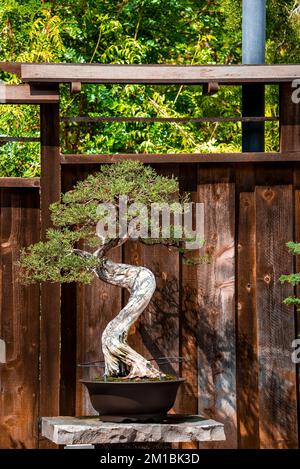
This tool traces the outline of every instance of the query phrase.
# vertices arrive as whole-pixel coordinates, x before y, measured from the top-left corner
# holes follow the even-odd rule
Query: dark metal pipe
[[[243,29],[242,48],[242,64],[261,64],[265,63],[265,45],[266,23],[266,0],[243,0],[243,10],[242,25]],[[264,116],[265,108],[264,98],[265,88],[263,84],[250,84],[248,85],[243,85],[242,98],[242,111],[243,117],[255,117]],[[259,152],[264,151],[264,122],[244,122],[242,125],[242,152]]]

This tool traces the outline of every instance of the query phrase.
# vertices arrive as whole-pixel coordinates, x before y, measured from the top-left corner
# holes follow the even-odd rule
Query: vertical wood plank
[[[291,83],[283,83],[279,85],[280,87],[280,100],[279,113],[280,135],[280,152],[289,151],[299,151],[300,145],[300,111],[299,104],[292,101],[292,94],[295,89],[291,87]]]
[[[291,186],[256,187],[256,210],[257,220],[256,224],[257,262],[257,296],[256,300],[258,335],[259,375],[259,422],[260,444],[262,448],[292,448],[297,447],[298,434],[297,429],[296,376],[295,366],[291,360],[291,346],[295,333],[294,315],[288,307],[282,304],[282,300],[292,293],[292,287],[286,284],[281,285],[278,279],[282,273],[288,273],[293,271],[293,258],[288,252],[285,244],[288,240],[293,239],[293,199]]]
[[[300,243],[300,168],[297,164],[295,168],[294,189],[294,214],[295,218],[294,235],[295,242]],[[296,381],[297,388],[298,410],[297,418],[298,428],[298,449],[300,446],[300,410],[299,406],[300,394],[300,364],[296,364],[297,378],[297,383]],[[296,325],[295,337],[300,338],[300,310],[296,308],[295,315],[295,327]],[[294,256],[294,272],[300,272],[300,260],[299,256]],[[296,295],[300,298],[300,287],[299,284],[296,288]]]
[[[209,445],[209,447],[220,447],[235,448],[237,444],[236,389],[235,310],[235,195],[234,186],[230,181],[230,171],[223,168],[210,168],[204,169],[200,166],[198,173],[198,201],[205,203],[205,252],[211,254],[213,258],[211,264],[204,265],[199,268],[198,285],[200,297],[199,323],[198,327],[199,405],[199,413],[225,423],[226,442]]]
[[[279,115],[280,123],[280,151],[299,151],[300,147],[300,109],[299,104],[292,102],[292,93],[295,89],[291,87],[291,83],[285,83],[280,85],[280,111]],[[294,200],[295,212],[295,228],[294,233],[296,242],[300,242],[300,204],[299,200],[300,188],[300,168],[299,163],[294,163],[294,186],[295,196]],[[297,388],[298,410],[298,447],[300,447],[300,431],[299,427],[300,413],[300,367],[298,363],[297,368]],[[296,310],[295,312],[296,334],[298,338],[300,335],[300,312]],[[298,255],[294,260],[294,265],[296,273],[300,271],[300,260]],[[300,296],[300,288],[299,285],[296,289],[297,296]]]
[[[60,352],[61,356],[61,371],[60,394],[60,415],[76,415],[75,411],[76,401],[76,382],[77,372],[76,363],[77,357],[76,353],[77,339],[76,315],[77,311],[76,296],[77,286],[74,282],[70,284],[61,284],[61,348]],[[66,170],[63,166],[61,173],[61,191],[65,192],[72,189],[77,180],[77,168],[71,167]]]
[[[0,213],[0,336],[5,340],[7,351],[7,363],[0,366],[0,448],[36,448],[38,444],[38,429],[39,371],[39,285],[24,286],[19,282],[17,262],[21,248],[29,245],[39,240],[39,195],[37,189],[20,189],[8,188],[0,190],[1,198]]]
[[[181,386],[179,390],[179,403],[181,412],[192,414],[197,414],[198,410],[198,361],[197,346],[198,314],[200,308],[198,290],[198,266],[183,263],[181,258],[180,293],[180,355],[184,358],[181,367],[181,376],[186,380]],[[180,175],[179,173],[180,193],[189,193],[192,202],[197,203],[197,173],[195,170],[195,165],[180,165]],[[198,449],[198,443],[184,443],[180,446],[184,449]],[[199,255],[199,250],[192,250],[186,254],[189,258],[196,259]]]
[[[254,192],[240,192],[239,197],[238,241],[237,282],[237,392],[238,425],[239,445],[240,448],[259,448],[259,432],[258,369],[257,346],[256,288],[256,250],[255,199]]]
[[[60,285],[48,282],[43,282],[41,288],[41,360],[40,377],[41,381],[40,392],[40,416],[46,416],[59,415],[60,393]],[[42,104],[40,108],[41,148],[41,237],[45,241],[47,229],[52,226],[50,214],[49,205],[54,202],[59,201],[60,197],[60,164],[59,141],[59,104]],[[53,447],[43,438],[41,438],[41,447]]]

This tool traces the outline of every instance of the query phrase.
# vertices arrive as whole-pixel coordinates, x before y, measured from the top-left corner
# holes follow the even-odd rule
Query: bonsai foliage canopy
[[[167,177],[159,175],[150,167],[136,161],[125,160],[125,161],[109,165],[103,165],[98,173],[88,176],[85,180],[78,182],[74,189],[61,195],[61,201],[50,206],[52,220],[54,228],[47,230],[47,242],[39,242],[22,251],[20,264],[22,280],[26,283],[46,281],[55,282],[72,282],[91,283],[95,269],[100,267],[104,256],[108,250],[127,241],[131,235],[121,238],[117,236],[111,238],[108,233],[106,239],[99,239],[95,231],[95,225],[106,215],[98,210],[99,204],[111,204],[116,208],[118,217],[119,196],[126,196],[129,204],[136,203],[143,204],[149,208],[152,203],[165,204],[174,202],[174,197],[178,192],[178,181],[173,177]],[[178,239],[139,239],[144,243],[160,243],[179,247]],[[97,257],[77,248],[83,244],[87,247],[98,248]],[[127,222],[134,218],[137,213],[127,214]]]
[[[25,282],[49,281],[54,282],[75,282],[90,283],[95,275],[102,281],[127,289],[130,293],[128,301],[116,317],[109,322],[102,335],[102,349],[105,361],[105,375],[113,377],[125,377],[129,379],[158,378],[163,374],[149,361],[132,349],[127,343],[128,331],[150,302],[156,287],[155,277],[150,270],[142,266],[136,266],[113,262],[106,256],[109,250],[123,244],[129,239],[135,239],[147,244],[161,243],[169,247],[175,247],[183,251],[182,241],[189,239],[182,230],[178,233],[179,223],[169,223],[168,232],[164,230],[163,223],[156,222],[156,237],[149,235],[149,212],[155,203],[157,207],[172,207],[173,220],[178,220],[175,212],[183,213],[185,198],[178,202],[179,183],[175,178],[158,175],[155,170],[138,162],[125,160],[119,163],[102,166],[99,172],[78,183],[74,188],[61,196],[61,201],[51,205],[53,228],[47,231],[47,241],[37,243],[22,252],[20,261],[21,275]],[[126,209],[126,229],[123,231],[121,220],[124,214],[121,209],[122,204],[121,197],[126,199],[126,205],[132,209]],[[102,229],[108,226],[110,219],[114,217],[116,230]],[[136,229],[146,221],[146,230]],[[131,222],[135,229],[130,228]],[[180,239],[179,233],[183,235]]]

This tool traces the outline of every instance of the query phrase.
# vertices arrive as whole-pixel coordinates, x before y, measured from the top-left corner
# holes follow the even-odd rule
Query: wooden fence
[[[195,155],[131,155],[152,165],[161,173],[177,175],[182,191],[192,192],[193,200],[205,203],[205,252],[212,255],[212,263],[198,266],[183,265],[179,254],[170,252],[163,246],[145,246],[132,242],[112,252],[114,259],[147,266],[155,273],[158,287],[153,300],[129,337],[130,343],[147,357],[182,356],[186,359],[177,370],[186,380],[174,407],[177,412],[200,413],[225,423],[226,443],[207,443],[204,447],[251,448],[298,448],[299,372],[291,358],[293,340],[297,335],[299,321],[293,309],[283,305],[282,299],[293,293],[292,287],[279,284],[279,276],[299,268],[299,262],[289,254],[285,245],[290,240],[300,241],[300,114],[297,106],[290,102],[290,83],[281,85],[280,154]],[[57,89],[52,87],[52,96],[31,96],[26,84],[21,98],[41,104],[41,179],[0,178],[0,235],[1,239],[0,336],[7,345],[7,363],[0,365],[0,448],[37,448],[53,447],[39,435],[39,416],[64,415],[86,415],[93,412],[83,386],[79,383],[80,371],[77,364],[101,359],[100,332],[126,301],[126,297],[118,287],[106,285],[96,278],[90,286],[45,284],[25,287],[19,283],[17,261],[21,247],[45,238],[46,230],[50,225],[48,204],[57,199],[61,189],[66,192],[77,181],[99,168],[100,163],[115,161],[123,156],[98,156],[59,155],[59,120]],[[30,77],[30,69],[25,68],[25,75]],[[279,81],[288,81],[285,74]]]

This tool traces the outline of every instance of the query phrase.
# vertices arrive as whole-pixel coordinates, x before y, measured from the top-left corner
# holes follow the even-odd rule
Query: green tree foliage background
[[[47,2],[39,0],[2,0],[0,6],[0,60],[5,61],[145,64],[150,63],[202,64],[228,64],[241,63],[241,0],[67,0]],[[62,100],[61,111],[63,116],[138,116],[142,117],[221,116],[241,116],[241,91],[239,87],[222,87],[216,95],[203,97],[201,86],[157,86],[117,85],[109,86],[85,85],[80,95],[70,95],[68,87],[62,85]],[[62,123],[61,141],[62,151],[78,153],[153,152],[163,153],[184,152],[239,151],[241,147],[241,127],[240,123],[167,124],[121,123],[109,122],[77,126],[69,123]],[[294,0],[267,0],[267,63],[287,63],[300,62],[300,11],[299,2]],[[30,143],[12,142],[0,145],[0,176],[34,176],[39,174],[39,143]],[[3,106],[0,121],[1,135],[38,136],[38,110],[29,106]],[[266,150],[278,150],[277,123],[266,123]],[[266,116],[277,116],[277,87],[267,87]],[[10,83],[18,83],[15,76],[3,73],[1,78]]]

